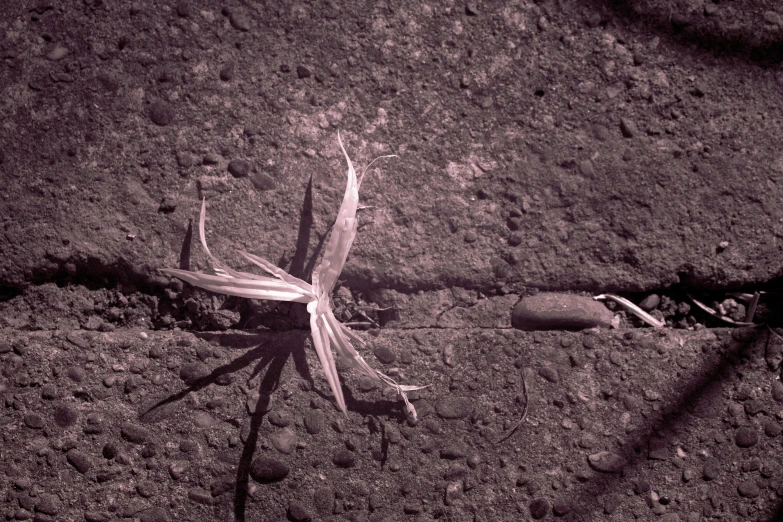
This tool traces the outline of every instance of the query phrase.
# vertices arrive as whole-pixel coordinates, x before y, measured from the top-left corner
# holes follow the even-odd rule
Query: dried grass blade
[[[276,279],[261,280],[230,277],[205,274],[176,269],[160,269],[161,272],[177,277],[195,286],[211,291],[224,294],[255,299],[265,299],[269,300],[307,303],[313,299],[300,290]]]
[[[258,256],[242,251],[241,254],[248,260],[287,284],[295,286],[309,293],[311,292],[312,286],[304,281],[287,273],[282,269],[276,266],[270,262]]]
[[[742,322],[735,321],[728,317],[720,315],[717,311],[699,301],[695,298],[688,292],[687,296],[691,301],[704,311],[715,318],[722,321],[735,326],[754,326],[756,323]]]
[[[609,299],[619,304],[638,317],[647,324],[656,328],[660,328],[665,326],[664,322],[660,321],[640,308],[629,300],[613,294],[604,294],[594,297],[594,299],[599,300]]]

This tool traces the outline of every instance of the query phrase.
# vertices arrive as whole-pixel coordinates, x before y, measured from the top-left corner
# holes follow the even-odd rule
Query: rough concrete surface
[[[781,342],[780,311],[783,143],[783,7],[768,1],[569,0],[456,2],[330,1],[267,2],[22,0],[0,8],[0,407],[0,513],[8,520],[467,520],[764,521],[783,519]],[[219,297],[162,276],[156,268],[208,269],[196,230],[202,197],[207,201],[206,235],[212,252],[236,269],[251,270],[240,249],[259,255],[308,280],[343,197],[346,166],[337,142],[338,130],[359,172],[378,155],[360,187],[359,233],[333,298],[336,315],[368,341],[367,361],[405,384],[432,384],[414,395],[419,421],[407,420],[397,398],[341,368],[349,417],[338,412],[308,338],[308,317],[303,305]],[[609,291],[655,304],[650,312],[668,326],[654,331],[614,304],[608,305],[615,328],[523,332],[512,327],[511,311],[520,298],[555,290],[582,315],[579,299]],[[729,329],[687,300],[691,291],[733,322],[754,321],[757,327]],[[766,290],[754,315],[746,294]]]

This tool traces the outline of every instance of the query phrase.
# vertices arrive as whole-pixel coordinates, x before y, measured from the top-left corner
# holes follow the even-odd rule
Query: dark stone
[[[549,503],[546,499],[541,498],[531,501],[529,507],[532,519],[538,520],[544,518],[548,514],[550,507]]]
[[[157,507],[152,507],[140,513],[140,522],[169,522],[170,518],[167,512],[163,508]]]
[[[755,498],[759,496],[761,492],[759,487],[754,480],[747,480],[740,483],[737,488],[738,492],[742,497],[749,498]]]
[[[289,467],[283,462],[267,457],[258,457],[252,461],[250,469],[250,474],[253,479],[260,483],[269,483],[281,481],[289,474]]]
[[[72,465],[78,472],[82,474],[87,473],[91,469],[92,465],[91,461],[88,455],[76,449],[71,449],[66,455],[68,463]]]
[[[181,368],[179,375],[184,383],[189,386],[194,384],[210,375],[211,371],[207,365],[201,362],[194,362],[183,365]]]
[[[346,449],[340,449],[335,452],[333,456],[333,463],[337,466],[341,468],[350,468],[354,466],[356,462],[356,457],[354,453]]]
[[[261,191],[271,191],[276,189],[277,185],[276,181],[268,174],[264,172],[253,172],[250,176],[250,180],[253,185],[257,189]]]
[[[704,464],[702,473],[704,480],[709,481],[716,479],[719,475],[720,471],[720,462],[716,459],[708,459]]]
[[[239,159],[234,160],[230,161],[227,168],[229,173],[231,173],[234,177],[239,178],[246,177],[250,174],[251,166],[247,160]]]
[[[132,423],[124,423],[121,428],[121,435],[123,439],[135,444],[143,444],[148,440],[149,434],[144,428]]]
[[[61,505],[59,498],[52,494],[42,493],[36,502],[35,507],[35,511],[49,515],[57,515],[60,509]]]
[[[42,429],[45,425],[44,418],[40,414],[36,413],[29,413],[24,416],[24,421],[25,425],[29,428],[36,429]]]
[[[54,420],[57,425],[63,428],[66,428],[74,425],[78,418],[78,410],[69,405],[64,404],[57,407],[54,412]]]
[[[159,126],[166,126],[173,123],[175,116],[174,109],[168,104],[162,101],[156,101],[151,104],[149,114],[153,123]]]
[[[304,421],[305,427],[308,433],[313,434],[317,434],[323,431],[326,425],[325,416],[323,412],[319,410],[310,410],[305,414]]]
[[[745,426],[738,429],[735,434],[735,441],[737,446],[743,448],[748,448],[753,446],[757,444],[759,439],[758,434],[754,428]]]
[[[292,500],[289,504],[287,513],[290,521],[297,522],[312,522],[312,515],[307,508],[303,503],[295,500]]]
[[[374,354],[379,361],[384,364],[391,364],[395,362],[396,358],[396,354],[389,347],[385,346],[380,346],[374,350]]]
[[[102,450],[102,456],[109,460],[115,458],[119,451],[115,444],[111,442],[105,444]]]
[[[213,505],[213,500],[212,496],[210,492],[202,488],[198,487],[188,489],[188,498],[193,501],[199,504],[206,505]]]

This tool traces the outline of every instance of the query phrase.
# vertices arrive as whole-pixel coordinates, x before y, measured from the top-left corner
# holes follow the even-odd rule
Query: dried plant
[[[331,305],[330,296],[346,261],[349,251],[357,232],[358,191],[367,168],[359,178],[338,134],[338,142],[348,164],[348,179],[344,198],[325,249],[323,259],[312,275],[312,285],[289,274],[263,258],[244,252],[240,252],[245,258],[274,277],[260,276],[250,273],[233,270],[213,256],[206,244],[205,231],[206,200],[202,201],[199,223],[199,235],[201,244],[214,266],[216,275],[200,273],[177,269],[160,269],[164,273],[181,279],[195,286],[218,293],[247,298],[306,303],[310,318],[311,333],[314,346],[330,387],[341,410],[347,416],[346,406],[332,352],[330,346],[352,367],[376,382],[393,388],[404,402],[409,415],[416,419],[416,410],[407,398],[407,392],[427,387],[398,384],[390,377],[372,368],[355,349],[352,341],[363,347],[363,340],[335,318]]]

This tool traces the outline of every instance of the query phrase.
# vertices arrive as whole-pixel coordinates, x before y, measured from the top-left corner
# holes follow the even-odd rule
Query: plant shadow
[[[720,342],[719,350],[705,358],[705,362],[694,369],[689,376],[683,376],[672,397],[663,401],[659,410],[652,413],[643,425],[612,452],[620,455],[627,464],[617,473],[596,472],[595,477],[581,484],[577,493],[566,497],[566,503],[573,508],[572,515],[565,520],[581,520],[583,516],[591,517],[600,512],[608,516],[606,502],[611,502],[613,496],[624,496],[625,491],[617,492],[626,485],[624,478],[630,476],[644,476],[639,470],[647,461],[659,460],[656,452],[668,453],[671,449],[671,441],[666,439],[667,434],[677,434],[697,420],[719,418],[725,409],[722,396],[724,382],[734,376],[734,368],[749,363],[748,352],[755,348],[758,353],[761,345],[767,345],[769,335],[751,328],[732,330],[732,335]],[[783,513],[783,503],[778,502],[768,522],[779,522]],[[734,444],[733,439],[725,444]]]

